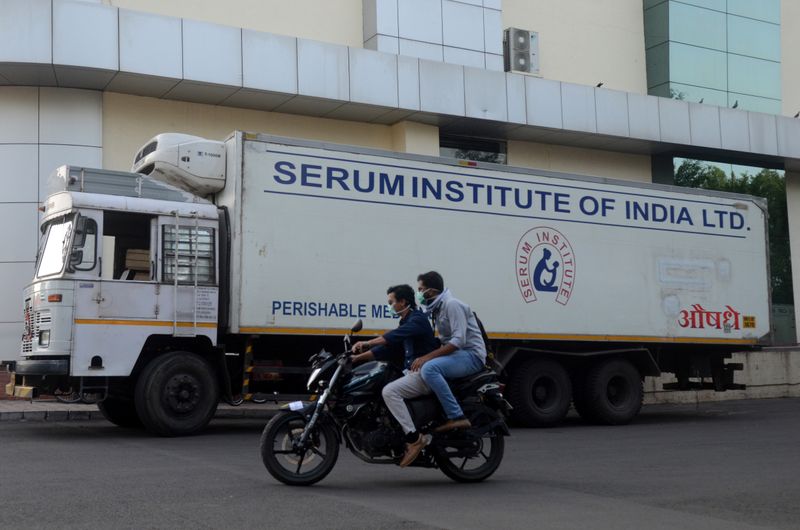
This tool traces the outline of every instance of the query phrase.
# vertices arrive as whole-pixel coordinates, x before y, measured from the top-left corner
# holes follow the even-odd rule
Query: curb
[[[97,408],[83,409],[64,409],[59,410],[12,410],[0,411],[0,422],[28,421],[35,422],[41,422],[48,421],[52,422],[75,421],[106,420]],[[228,405],[220,405],[213,419],[270,419],[278,410],[277,406],[272,405],[265,407],[235,407]],[[26,401],[25,406],[30,406]]]

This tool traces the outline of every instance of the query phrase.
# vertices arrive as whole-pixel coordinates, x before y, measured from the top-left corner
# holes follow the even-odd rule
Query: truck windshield
[[[44,242],[40,253],[36,277],[42,277],[57,274],[62,272],[64,268],[65,262],[69,253],[73,226],[73,216],[70,215],[50,222],[45,228]]]

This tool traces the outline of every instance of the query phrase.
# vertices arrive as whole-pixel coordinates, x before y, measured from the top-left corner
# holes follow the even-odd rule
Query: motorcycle
[[[381,393],[382,387],[403,375],[400,370],[385,362],[371,361],[354,368],[349,361],[351,336],[361,330],[363,324],[359,319],[344,338],[344,353],[334,355],[324,350],[310,358],[313,370],[308,380],[308,390],[314,393],[310,402],[291,402],[269,421],[261,436],[260,448],[263,464],[274,478],[288,485],[311,485],[323,479],[334,468],[342,442],[357,457],[367,463],[382,464],[399,464],[405,450],[403,431],[384,403]],[[499,468],[504,452],[504,437],[510,435],[504,418],[512,408],[503,397],[496,373],[488,369],[464,378],[450,381],[450,386],[471,424],[471,428],[434,434],[433,429],[447,420],[435,395],[423,396],[406,401],[418,431],[429,438],[430,442],[411,465],[415,467],[438,468],[448,477],[459,482],[480,482],[491,476]]]

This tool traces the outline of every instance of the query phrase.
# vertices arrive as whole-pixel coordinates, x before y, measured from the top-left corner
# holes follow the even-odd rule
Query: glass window
[[[644,9],[646,10],[651,8],[657,5],[667,2],[667,0],[644,0]]]
[[[484,139],[451,135],[440,135],[440,156],[461,159],[502,164],[507,164],[507,147],[505,141],[489,139]]]
[[[177,263],[177,273],[178,283],[185,284],[193,284],[197,274],[197,284],[215,284],[215,254],[214,231],[211,227],[198,227],[180,226],[176,237],[176,230],[174,225],[163,225],[163,267],[162,282],[173,283]]]
[[[728,58],[728,90],[731,92],[775,99],[781,99],[781,67],[780,63],[730,54]]]
[[[37,269],[37,277],[42,277],[57,274],[63,271],[67,255],[69,251],[73,225],[73,218],[70,216],[52,222],[46,226],[44,240],[43,249],[39,257],[39,263]]]
[[[700,7],[719,11],[724,12],[726,11],[726,0],[680,0],[680,3],[689,4]],[[671,1],[670,4],[675,4],[678,2]]]
[[[777,62],[781,60],[780,25],[729,15],[727,19],[728,23],[728,52],[765,59]]]
[[[781,114],[782,110],[782,105],[781,100],[757,97],[748,95],[733,93],[728,93],[728,106],[731,107],[738,101],[738,108],[740,109],[771,114]]]
[[[733,14],[765,21],[780,25],[780,0],[727,0],[727,12]],[[790,2],[797,0],[785,0]]]
[[[93,269],[96,261],[97,239],[97,224],[93,219],[78,215],[75,226],[75,234],[69,261],[69,269],[72,271],[89,271]]]
[[[727,106],[728,102],[727,93],[724,91],[710,89],[676,83],[670,83],[670,97],[684,101],[697,103],[700,102],[707,104],[722,106]]]
[[[678,43],[670,43],[670,81],[685,84],[721,90],[726,90],[727,68],[726,53]]]
[[[669,29],[668,25],[669,17],[669,3],[663,3],[656,6],[651,9],[647,9],[644,13],[645,45],[647,49],[653,46],[666,42],[669,38]]]
[[[648,86],[653,87],[669,82],[669,43],[665,43],[646,50],[646,65]]]
[[[674,2],[670,4],[669,19],[669,40],[724,51],[726,47],[726,15],[721,12],[680,3]]]
[[[664,83],[653,87],[649,88],[648,93],[650,95],[662,97],[669,98],[673,97],[670,91],[670,83]]]

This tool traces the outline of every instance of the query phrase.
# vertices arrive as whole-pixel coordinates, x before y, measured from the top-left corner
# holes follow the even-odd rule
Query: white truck
[[[470,304],[485,325],[517,422],[526,425],[554,425],[564,418],[571,403],[587,419],[608,424],[627,423],[640,411],[643,377],[669,372],[677,376],[669,388],[739,388],[732,375],[739,366],[724,362],[732,352],[757,347],[770,339],[770,304],[765,201],[754,197],[555,173],[467,161],[404,154],[237,132],[221,143],[179,134],[159,134],[136,154],[132,173],[62,166],[54,176],[59,190],[45,200],[36,275],[24,293],[24,335],[11,389],[19,395],[69,389],[101,396],[100,410],[116,425],[141,425],[161,435],[187,435],[205,427],[221,399],[235,404],[256,394],[288,397],[303,392],[307,357],[343,334],[355,319],[364,319],[364,335],[375,335],[397,326],[384,303],[388,285],[416,282],[417,274],[436,269],[456,296]]]

